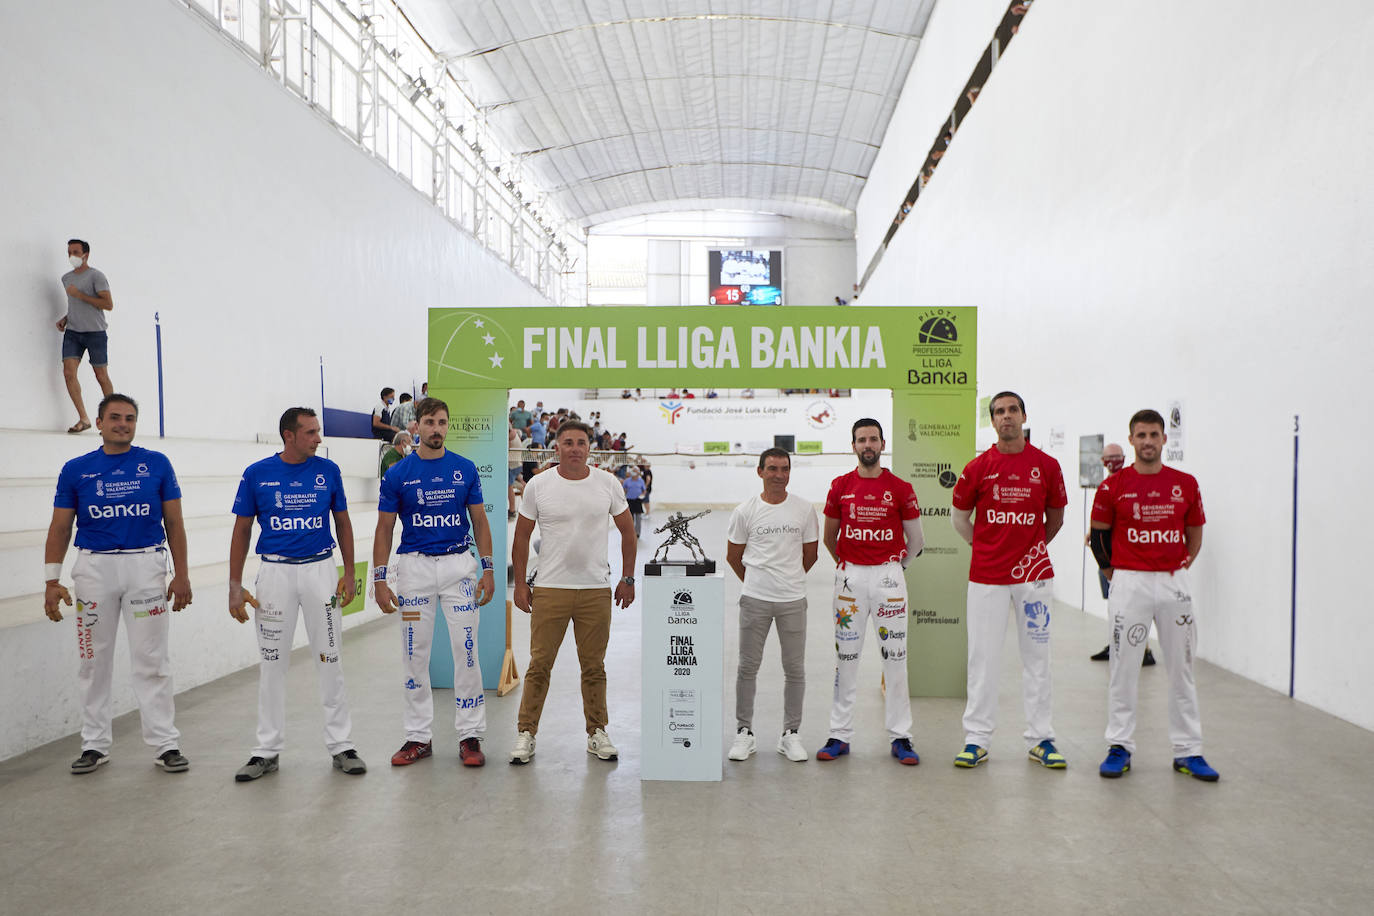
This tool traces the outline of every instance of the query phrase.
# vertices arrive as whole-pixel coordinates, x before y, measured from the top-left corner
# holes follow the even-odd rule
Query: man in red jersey
[[[867,622],[871,617],[880,642],[886,688],[886,724],[891,740],[891,753],[904,765],[920,763],[911,743],[912,720],[906,670],[907,596],[903,569],[910,558],[919,554],[924,546],[918,503],[911,485],[879,465],[885,443],[880,423],[866,417],[852,424],[852,441],[859,467],[833,481],[825,504],[824,544],[836,563],[834,600],[837,668],[828,742],[817,754],[817,760],[828,761],[849,753],[859,662]]]
[[[996,719],[999,673],[1009,605],[1015,614],[1023,671],[1022,688],[1027,727],[1024,735],[1030,757],[1048,768],[1065,769],[1066,761],[1055,747],[1051,716],[1050,637],[1053,573],[1047,546],[1062,526],[1067,496],[1060,463],[1026,441],[1024,400],[1011,390],[993,395],[989,409],[998,440],[994,446],[968,463],[954,488],[951,519],[956,530],[972,547],[966,618],[968,635],[967,704],[963,719],[966,744],[953,763],[971,769],[986,759]]]
[[[1205,781],[1216,781],[1220,776],[1202,757],[1201,723],[1192,666],[1196,638],[1189,569],[1200,551],[1205,520],[1198,484],[1193,476],[1162,464],[1161,456],[1167,439],[1163,417],[1152,409],[1138,411],[1130,420],[1130,442],[1135,452],[1134,464],[1107,478],[1099,487],[1093,504],[1090,537],[1095,558],[1111,580],[1107,611],[1112,622],[1107,739],[1111,748],[1099,771],[1103,777],[1118,778],[1130,769],[1140,663],[1150,624],[1153,619],[1170,682],[1169,718],[1175,770]]]

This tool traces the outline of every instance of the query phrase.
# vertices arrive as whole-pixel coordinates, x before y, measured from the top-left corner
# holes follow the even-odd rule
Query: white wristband
[[[62,563],[44,563],[44,577],[45,581],[55,581],[60,578],[62,567]]]

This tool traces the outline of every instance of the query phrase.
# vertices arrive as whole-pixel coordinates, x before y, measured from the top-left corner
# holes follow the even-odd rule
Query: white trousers
[[[397,599],[401,613],[401,632],[404,668],[404,724],[406,740],[428,743],[432,740],[433,698],[428,676],[437,605],[442,607],[448,627],[454,662],[455,727],[459,741],[485,734],[485,702],[477,646],[479,611],[476,596],[478,562],[471,549],[463,553],[442,556],[400,555],[397,559]]]
[[[1139,675],[1151,621],[1155,623],[1162,659],[1170,679],[1169,732],[1175,758],[1202,754],[1202,733],[1198,700],[1192,669],[1196,632],[1188,571],[1162,572],[1116,570],[1111,581],[1107,612],[1112,624],[1112,638],[1109,662],[1108,721],[1105,737],[1109,744],[1118,744],[1133,752]]]
[[[286,711],[286,681],[298,613],[303,619],[317,672],[324,715],[324,740],[330,755],[354,748],[341,660],[342,622],[335,596],[337,579],[332,555],[314,562],[299,564],[262,562],[256,581],[259,608],[254,612],[261,658],[256,756],[268,757],[280,754],[284,747]]]
[[[890,739],[911,738],[912,718],[908,686],[906,651],[907,629],[907,596],[904,572],[899,562],[892,562],[868,567],[841,563],[835,574],[834,602],[837,661],[833,702],[830,721],[830,736],[849,743],[853,735],[854,706],[857,690],[859,660],[870,618],[878,637],[886,687],[885,722]]]
[[[1054,737],[1051,720],[1050,629],[1053,579],[1007,585],[993,585],[970,582],[968,586],[966,619],[968,636],[967,701],[963,722],[966,743],[988,748],[995,727],[1001,657],[1009,609],[1015,617],[1022,668],[1022,695],[1027,727],[1023,734],[1029,748]]]
[[[162,550],[125,554],[95,554],[81,550],[73,568],[79,662],[78,681],[82,697],[82,749],[109,754],[112,744],[112,677],[118,621],[122,616],[130,651],[132,685],[139,707],[144,741],[159,753],[178,747],[179,733],[174,725],[174,692],[168,657],[170,610],[166,597],[166,552]]]

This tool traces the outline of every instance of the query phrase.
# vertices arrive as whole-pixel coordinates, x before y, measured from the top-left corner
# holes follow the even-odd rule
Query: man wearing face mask
[[[106,313],[114,308],[107,278],[102,272],[88,265],[90,246],[84,240],[72,239],[68,241],[68,261],[73,269],[62,276],[62,282],[68,303],[68,313],[55,324],[63,332],[62,357],[64,382],[78,414],[78,421],[66,431],[75,434],[91,428],[91,423],[85,408],[77,373],[83,354],[89,353],[89,361],[103,395],[107,397],[114,391],[108,373],[108,346]]]
[[[395,400],[395,389],[386,387],[380,390],[380,401],[373,407],[371,420],[373,437],[380,440],[390,442],[396,433],[404,431],[391,422],[392,406]]]
[[[1104,448],[1101,459],[1105,472],[1108,477],[1121,470],[1124,465],[1124,451],[1122,445],[1115,443],[1109,443]],[[1098,575],[1101,594],[1104,600],[1108,599],[1110,586],[1109,581],[1104,571],[1099,568]],[[1152,666],[1156,664],[1156,660],[1147,642],[1141,666]],[[1089,658],[1094,661],[1108,661],[1110,657],[1110,643],[1100,651]]]

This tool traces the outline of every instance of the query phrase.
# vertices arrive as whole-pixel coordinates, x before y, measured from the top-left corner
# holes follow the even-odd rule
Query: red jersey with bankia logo
[[[824,510],[825,517],[838,519],[840,523],[836,552],[841,562],[859,565],[877,565],[903,559],[906,555],[903,521],[920,517],[920,512],[916,496],[911,485],[885,468],[877,478],[860,477],[857,469],[834,479],[830,488]]]
[[[1067,494],[1059,461],[1028,443],[1020,453],[1003,454],[994,446],[968,463],[953,490],[952,504],[955,509],[973,512],[973,539],[969,581],[982,584],[1003,585],[1054,578],[1045,538],[1044,509],[1067,506]]]
[[[1171,571],[1182,568],[1187,556],[1185,528],[1203,526],[1205,518],[1199,487],[1193,475],[1162,465],[1159,474],[1142,475],[1129,465],[1103,481],[1096,492],[1091,519],[1112,527],[1112,568],[1142,571]]]

